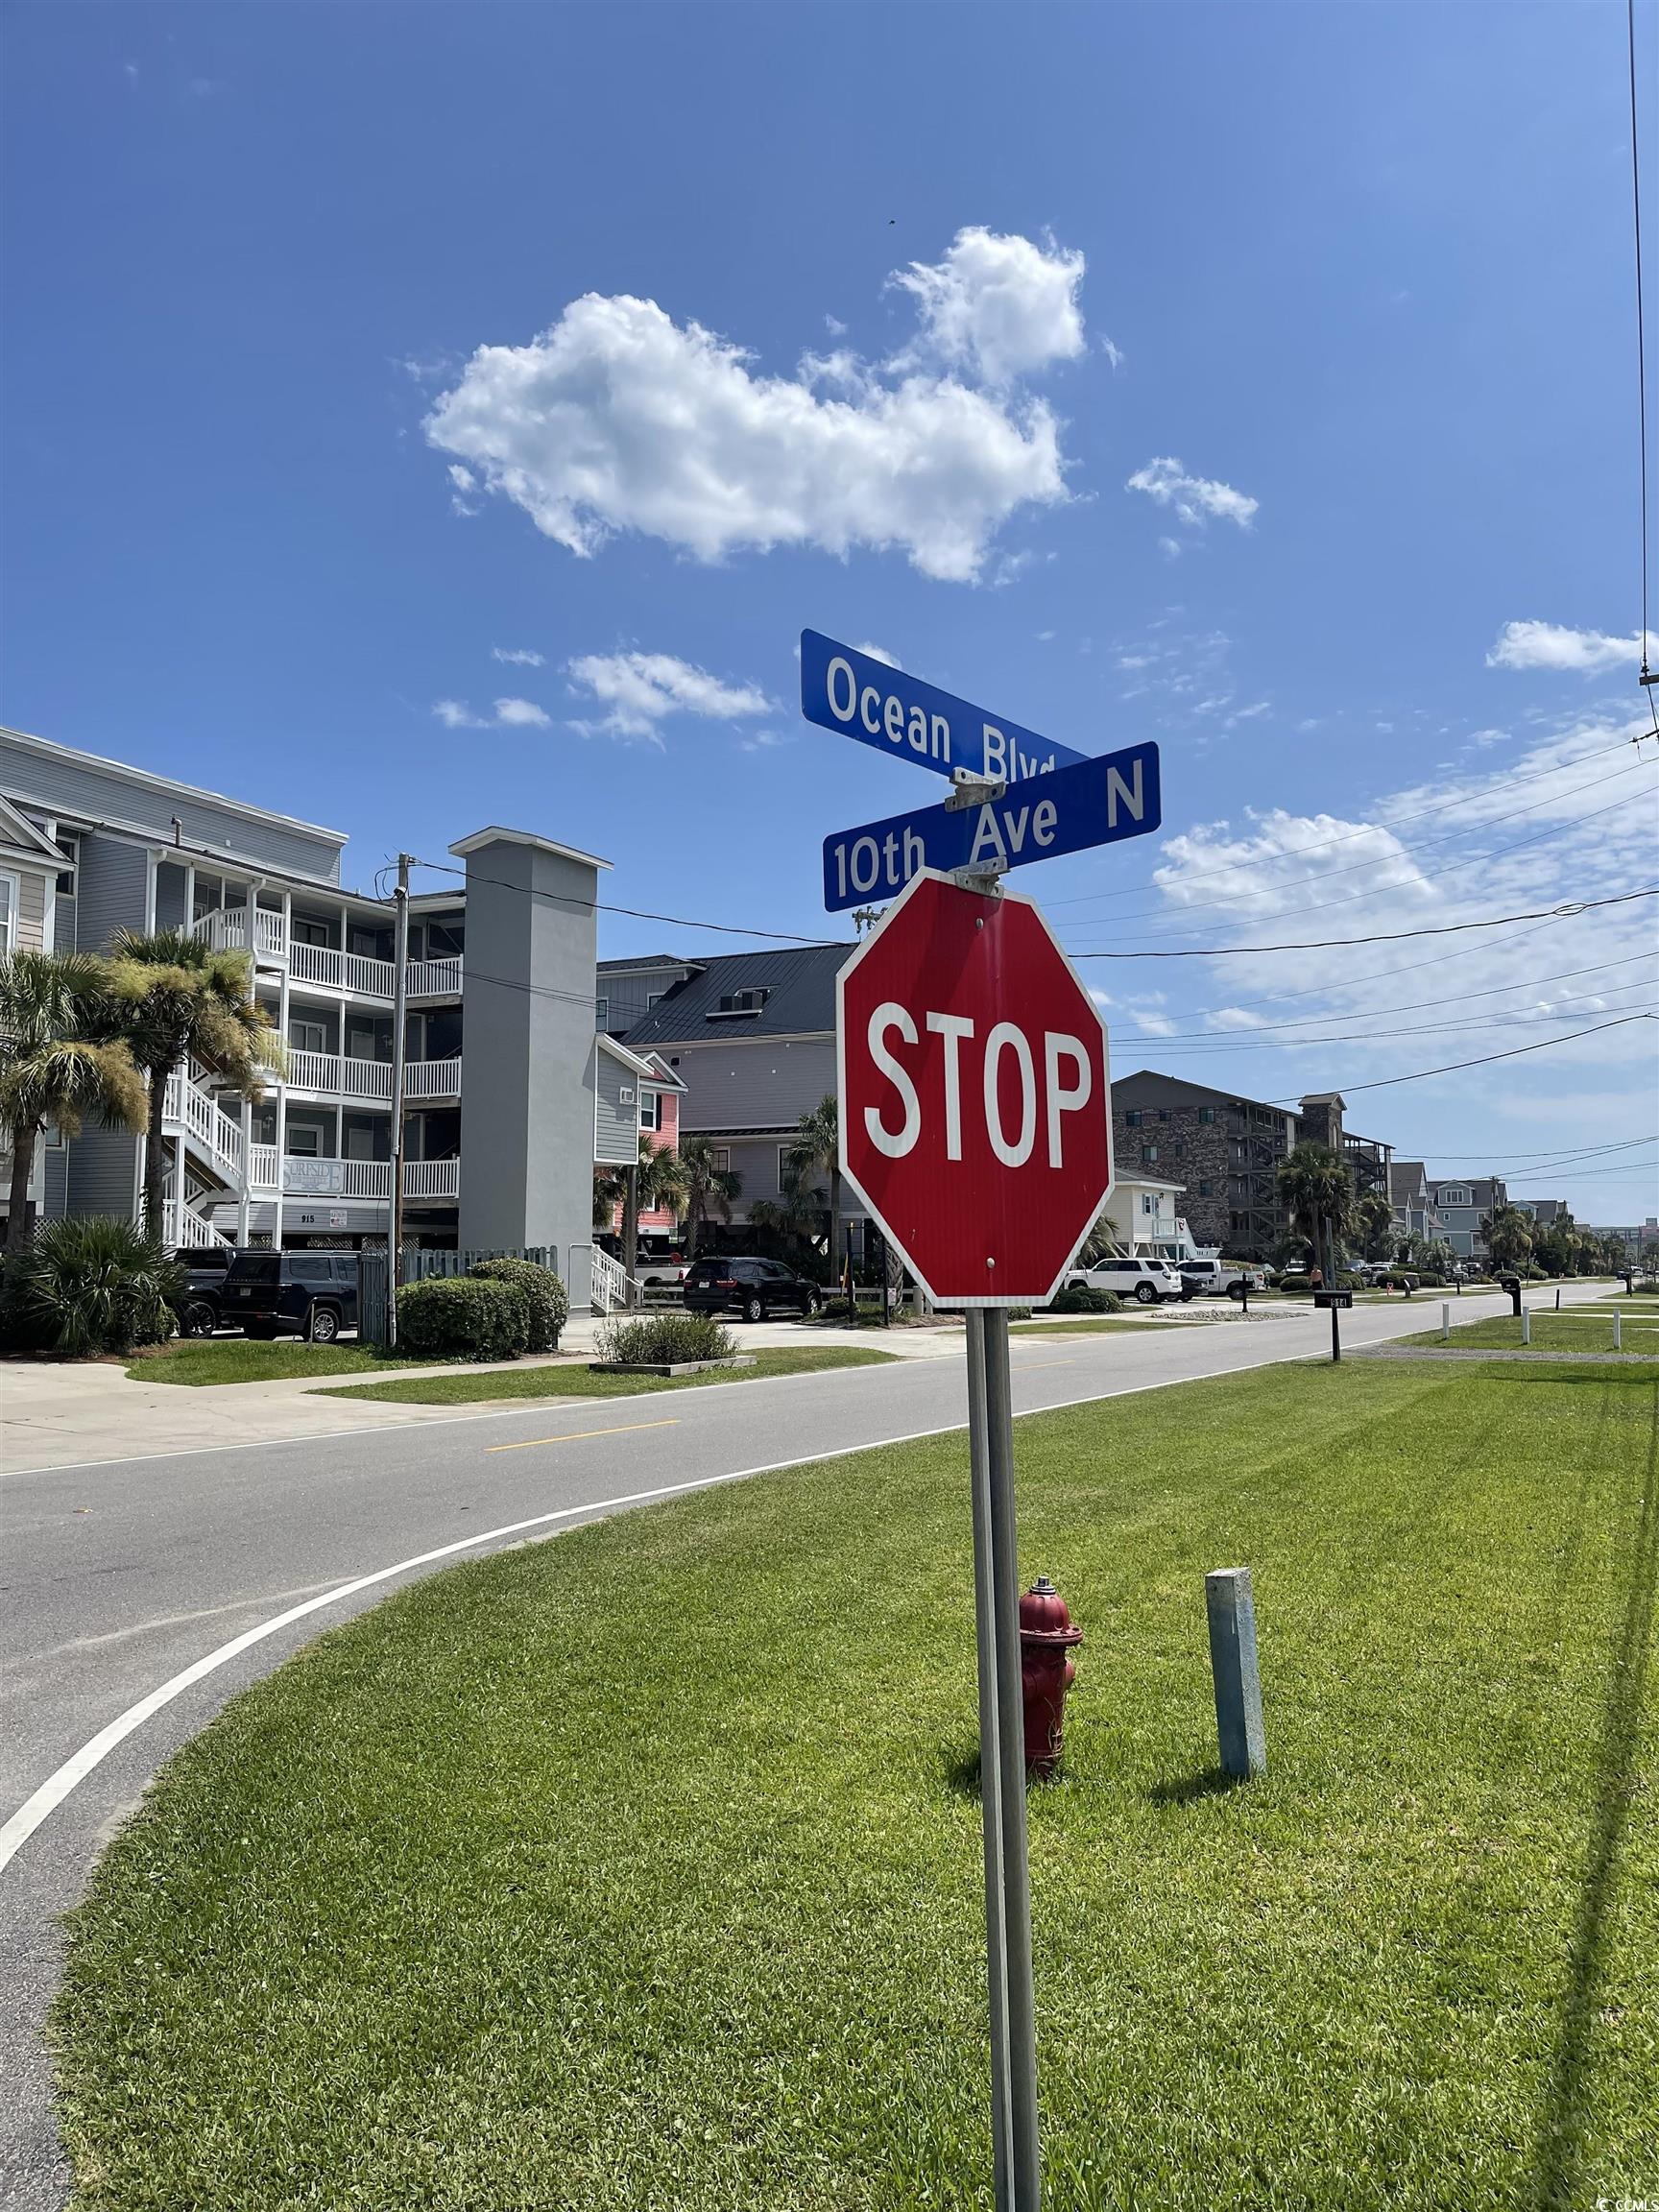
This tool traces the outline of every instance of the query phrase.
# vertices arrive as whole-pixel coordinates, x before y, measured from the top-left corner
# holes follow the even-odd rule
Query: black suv
[[[355,1254],[304,1251],[238,1252],[224,1278],[222,1313],[227,1325],[241,1327],[250,1337],[272,1338],[282,1333],[298,1333],[316,1342],[332,1342],[346,1327],[356,1329],[359,1319],[359,1261]]]
[[[805,1316],[819,1311],[823,1295],[817,1284],[783,1263],[760,1258],[718,1257],[697,1260],[689,1269],[682,1286],[683,1304],[692,1311],[713,1312],[735,1309],[746,1322],[760,1322],[776,1308],[791,1308]]]
[[[179,1249],[173,1257],[185,1273],[184,1293],[173,1302],[181,1336],[210,1336],[222,1324],[224,1286],[227,1272],[235,1254],[228,1247]]]

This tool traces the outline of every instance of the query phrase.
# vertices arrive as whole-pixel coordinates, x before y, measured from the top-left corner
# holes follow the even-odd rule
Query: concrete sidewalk
[[[488,1409],[489,1400],[458,1407],[364,1400],[340,1395],[357,1383],[430,1375],[546,1372],[548,1405],[565,1403],[557,1381],[562,1370],[584,1369],[593,1354],[593,1324],[584,1319],[566,1329],[561,1355],[477,1365],[409,1365],[375,1373],[313,1376],[232,1384],[196,1386],[128,1379],[123,1362],[7,1362],[0,1366],[0,1475],[156,1455],[452,1420]],[[743,1350],[849,1345],[908,1358],[929,1358],[961,1353],[960,1327],[878,1331],[773,1322],[733,1330]]]

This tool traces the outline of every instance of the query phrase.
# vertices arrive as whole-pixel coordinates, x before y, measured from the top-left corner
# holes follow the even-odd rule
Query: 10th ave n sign
[[[917,876],[840,974],[837,1026],[842,1166],[850,1183],[935,1305],[992,1306],[1046,1302],[1057,1289],[1113,1187],[1107,1032],[1099,1011],[1034,905],[1014,896],[987,897],[931,872]]]

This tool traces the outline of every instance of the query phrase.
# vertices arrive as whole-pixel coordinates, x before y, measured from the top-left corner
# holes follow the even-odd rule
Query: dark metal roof
[[[711,957],[623,1034],[630,1048],[643,1052],[666,1044],[706,1040],[732,1043],[748,1037],[833,1033],[835,1025],[835,979],[841,968],[857,949],[852,942]],[[764,1006],[756,1014],[719,1016],[720,998],[750,988],[768,992]]]

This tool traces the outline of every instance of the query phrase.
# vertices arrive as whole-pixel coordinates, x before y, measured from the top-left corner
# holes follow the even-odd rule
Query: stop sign
[[[936,1305],[1043,1303],[1055,1292],[1113,1186],[1107,1031],[1098,1009],[1033,904],[1011,894],[997,898],[964,890],[941,874],[919,873],[839,975],[837,1030],[842,1168],[860,1199]]]

